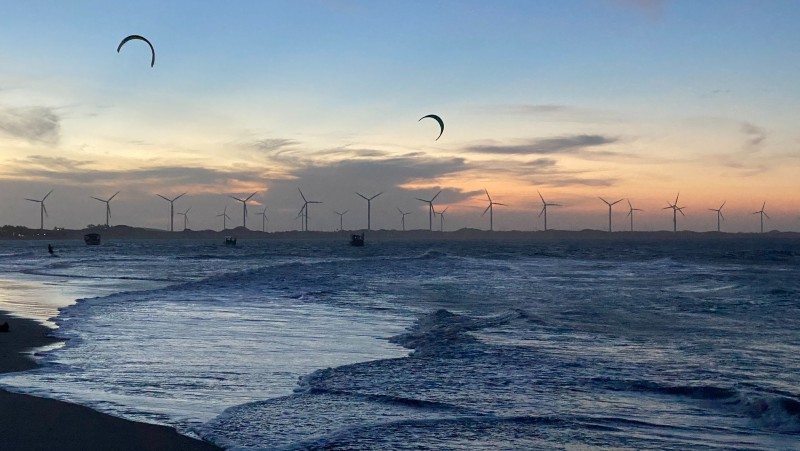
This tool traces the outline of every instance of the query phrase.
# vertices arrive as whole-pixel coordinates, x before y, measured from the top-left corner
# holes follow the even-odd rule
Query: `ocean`
[[[54,242],[58,258],[48,258],[43,242],[0,242],[0,308],[52,322],[67,343],[39,353],[42,368],[0,377],[2,388],[74,402],[126,418],[176,427],[179,431],[231,449],[453,450],[466,449],[578,449],[767,450],[800,449],[800,238],[746,235],[677,235],[672,239],[617,234],[611,239],[444,241],[369,241],[364,248],[349,247],[345,240],[241,240],[236,248],[214,241],[116,241],[93,247],[76,242]]]

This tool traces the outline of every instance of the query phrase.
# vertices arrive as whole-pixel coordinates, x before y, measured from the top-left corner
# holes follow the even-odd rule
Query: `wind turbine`
[[[668,201],[668,206],[662,209],[673,209],[673,231],[677,233],[677,212],[680,212],[685,218],[685,215],[682,210],[686,207],[678,207],[677,205],[679,196],[679,192],[676,197],[675,202],[671,204]]]
[[[109,226],[110,210],[110,202],[115,196],[119,194],[119,191],[116,193],[106,200],[107,199],[102,199],[97,197],[91,196],[90,197],[101,202],[104,202],[106,205],[106,228],[110,227]]]
[[[493,205],[497,205],[506,206],[506,204],[501,203],[493,202],[488,192],[488,190],[484,189],[486,194],[489,201],[489,204],[482,214],[483,217],[486,213],[488,211],[490,215],[490,231],[493,231]]]
[[[366,200],[368,204],[368,231],[371,230],[371,201],[382,194],[382,192],[380,192],[369,198],[357,192],[356,193],[356,194]]]
[[[425,203],[428,203],[429,207],[429,230],[433,231],[432,230],[432,222],[434,211],[433,206],[433,202],[436,198],[442,191],[440,190],[436,195],[431,198],[433,199],[428,200],[417,198],[416,199]]]
[[[184,229],[182,230],[186,231],[187,230],[188,222],[188,212],[190,211],[191,207],[190,207],[184,212],[178,212],[178,214],[184,216]]]
[[[236,200],[243,203],[243,225],[242,227],[246,229],[247,204],[247,200],[248,201],[258,192],[255,192],[250,195],[244,199],[241,199],[234,196],[228,196],[231,198]]]
[[[537,189],[537,192],[539,195],[543,205],[543,207],[539,215],[540,217],[544,214],[544,231],[547,231],[547,207],[550,206],[562,206],[562,205],[555,203],[550,203],[546,202],[540,192]]]
[[[765,205],[765,201],[762,205],[762,206],[761,210],[751,213],[754,214],[760,214],[760,222],[761,226],[760,228],[760,232],[763,233],[763,219],[765,215],[768,219],[772,219],[765,213],[764,209]]]
[[[726,202],[725,200],[722,205],[717,209],[709,209],[709,211],[715,211],[717,214],[717,232],[720,232],[720,219],[724,220],[725,219],[721,212],[721,211],[724,206]]]
[[[350,210],[346,210],[343,212],[334,211],[334,213],[340,216],[340,229],[338,230],[342,231],[343,229],[343,216]]]
[[[174,230],[173,224],[174,214],[174,202],[178,199],[186,194],[187,193],[184,193],[172,199],[170,199],[162,195],[158,194],[155,194],[159,197],[169,202],[170,202],[170,231],[173,232]]]
[[[268,218],[266,214],[267,207],[265,206],[263,211],[260,213],[259,214],[262,218],[262,232],[266,232],[266,223],[268,222]]]
[[[298,186],[298,190],[304,202],[303,207],[301,210],[301,214],[304,210],[304,230],[308,232],[308,205],[311,204],[320,204],[323,202],[319,201],[311,201],[307,200],[302,192]]]
[[[44,202],[47,198],[53,191],[52,189],[40,200],[26,198],[27,201],[35,202],[40,204],[40,230],[43,230],[43,225],[44,217],[48,216]]]
[[[301,231],[305,231],[305,216],[306,204],[303,205],[303,206],[298,213],[298,214],[295,219],[300,219],[301,227]]]
[[[620,202],[624,199],[620,199],[616,201],[610,203],[601,197],[597,197],[603,202],[608,205],[609,213],[609,227],[608,231],[612,233],[612,206],[619,202]]]
[[[402,224],[402,230],[404,231],[406,230],[405,225],[405,216],[411,213],[412,212],[403,212],[401,209],[397,208],[398,212],[402,215],[402,220],[401,218]]]
[[[446,207],[445,208],[445,209],[438,213],[434,211],[434,215],[438,214],[440,217],[440,232],[443,232],[443,228],[444,214],[447,210],[449,207],[450,206]]]
[[[230,218],[227,214],[227,203],[224,208],[224,210],[222,214],[219,214],[215,216],[218,217],[223,217],[223,231],[226,230],[227,230],[226,221],[227,219],[231,219]]]
[[[643,211],[642,209],[634,208],[632,206],[629,200],[627,200],[629,207],[629,211],[627,216],[630,216],[630,222],[631,232],[633,232],[633,212],[636,211]]]

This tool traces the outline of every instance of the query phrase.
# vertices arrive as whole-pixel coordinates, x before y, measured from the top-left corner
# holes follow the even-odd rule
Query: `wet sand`
[[[59,450],[70,451],[117,450],[121,451],[148,450],[220,450],[216,446],[181,435],[171,428],[126,420],[100,413],[89,408],[55,400],[11,393],[0,389],[0,450]],[[35,368],[36,364],[30,356],[29,349],[54,344],[57,340],[47,336],[52,330],[35,321],[16,317],[0,312],[0,323],[9,322],[10,332],[0,332],[0,373],[16,372]]]

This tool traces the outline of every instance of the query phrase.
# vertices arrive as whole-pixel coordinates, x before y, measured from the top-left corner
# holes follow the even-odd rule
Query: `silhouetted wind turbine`
[[[633,212],[636,211],[643,211],[642,209],[634,208],[632,206],[629,200],[628,199],[629,211],[627,216],[630,216],[630,223],[631,233],[633,230]]]
[[[170,199],[162,195],[158,194],[155,194],[159,197],[169,202],[170,202],[170,231],[173,232],[174,230],[173,224],[174,214],[174,202],[178,199],[188,193],[184,193],[172,199]]]
[[[234,196],[228,196],[231,198],[236,200],[243,203],[243,228],[246,228],[247,206],[247,201],[248,201],[258,192],[255,192],[250,195],[244,199],[241,199]]]
[[[262,217],[262,232],[266,232],[266,223],[268,222],[268,218],[266,214],[267,207],[265,206],[263,211],[258,214]]]
[[[224,210],[222,214],[219,214],[215,216],[218,217],[223,217],[223,231],[226,230],[227,230],[226,221],[227,219],[231,219],[230,218],[227,214],[227,203],[224,208]]]
[[[721,211],[724,206],[726,202],[725,200],[718,209],[709,209],[709,211],[715,211],[717,214],[717,232],[720,232],[720,219],[724,220],[724,216],[722,215]]]
[[[110,202],[115,196],[119,194],[119,191],[116,193],[106,200],[107,199],[102,199],[97,197],[91,196],[90,197],[101,202],[104,202],[106,205],[106,225],[107,229],[109,227],[110,211]]]
[[[304,203],[295,219],[300,219],[301,225],[301,231],[305,231],[305,214],[306,206],[308,206]]]
[[[340,231],[344,230],[343,227],[343,216],[350,210],[346,210],[343,212],[334,211],[334,213],[340,216]]]
[[[371,201],[382,194],[382,192],[380,192],[369,198],[357,192],[356,193],[356,194],[366,200],[368,204],[368,231],[371,230]]]
[[[402,215],[401,222],[402,220],[402,230],[404,231],[406,230],[405,225],[405,216],[411,213],[412,212],[403,212],[401,209],[397,208],[398,212]]]
[[[765,215],[768,219],[771,219],[766,213],[764,210],[765,205],[765,201],[762,205],[762,206],[761,210],[751,213],[754,214],[760,214],[760,222],[761,226],[760,228],[760,232],[763,233],[763,219]]]
[[[44,202],[47,198],[53,191],[52,189],[40,200],[26,198],[27,201],[35,202],[40,204],[40,230],[43,230],[43,225],[44,217],[48,216]]]
[[[612,233],[612,206],[624,199],[620,199],[610,203],[601,197],[597,197],[603,202],[608,205],[609,213],[609,226],[608,231]]]
[[[308,232],[308,205],[311,204],[320,204],[323,202],[319,201],[311,201],[307,200],[302,192],[298,186],[298,190],[304,202],[302,211],[305,211],[304,218],[304,230]]]
[[[562,206],[562,205],[555,203],[550,203],[546,202],[540,192],[537,189],[537,192],[539,195],[543,205],[543,207],[539,215],[540,217],[544,214],[544,231],[547,231],[547,207],[550,206]]]
[[[495,202],[493,202],[488,192],[488,190],[484,189],[486,194],[489,201],[489,204],[482,214],[483,217],[486,213],[488,211],[490,215],[490,231],[493,231],[493,206],[496,205],[506,206],[506,204]]]
[[[188,212],[190,211],[191,207],[190,207],[184,212],[178,212],[178,214],[183,216],[184,218],[184,229],[182,230],[186,231],[187,230],[188,222],[189,222],[188,217]]]
[[[416,199],[425,203],[428,203],[429,207],[429,230],[432,231],[432,222],[434,211],[433,206],[433,202],[436,198],[442,191],[440,190],[436,195],[431,198],[433,199],[428,200],[417,198]]]
[[[686,207],[678,207],[677,205],[679,196],[679,192],[676,197],[675,202],[671,204],[668,201],[668,207],[664,207],[663,209],[673,209],[673,231],[677,233],[677,212],[680,212],[685,218],[685,215],[682,210]]]
[[[434,215],[438,214],[440,217],[440,232],[443,232],[443,228],[444,214],[447,210],[449,207],[449,206],[445,208],[445,209],[438,213],[434,211]]]

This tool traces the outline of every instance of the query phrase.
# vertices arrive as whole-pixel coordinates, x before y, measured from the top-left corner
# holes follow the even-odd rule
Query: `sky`
[[[758,232],[760,208],[766,202],[765,230],[800,231],[800,27],[800,1],[720,0],[413,1],[391,2],[340,0],[211,2],[207,1],[33,1],[0,3],[0,224],[39,227],[39,204],[25,200],[47,197],[45,227],[79,228],[105,222],[105,204],[93,199],[113,196],[111,224],[169,229],[169,203],[158,197],[188,193],[174,203],[176,212],[189,211],[189,229],[221,229],[223,210],[231,217],[228,227],[242,224],[242,204],[230,198],[252,194],[246,226],[260,231],[265,207],[270,231],[299,230],[300,193],[320,203],[309,206],[310,230],[336,230],[342,210],[346,229],[366,228],[366,202],[355,194],[382,194],[372,202],[372,229],[400,229],[402,209],[409,229],[428,228],[427,205],[421,202],[442,190],[435,203],[437,211],[446,208],[444,230],[489,227],[485,189],[499,205],[494,208],[494,230],[542,230],[541,196],[562,206],[548,208],[548,228],[571,230],[608,228],[608,208],[598,197],[614,202],[612,229],[629,229],[628,199],[636,211],[636,230],[672,230],[672,211],[664,209],[680,192],[678,229],[699,231],[716,230],[716,209],[724,202],[722,231]],[[150,68],[150,48],[141,41],[130,41],[117,53],[118,42],[132,33],[147,37],[156,48],[155,66]],[[438,141],[439,126],[425,114],[442,116],[446,128]],[[176,229],[183,229],[183,217],[175,216]]]

